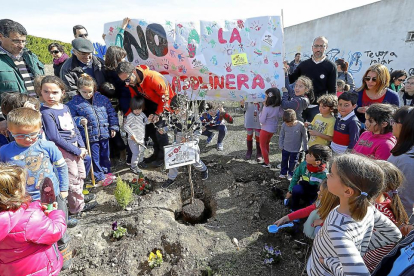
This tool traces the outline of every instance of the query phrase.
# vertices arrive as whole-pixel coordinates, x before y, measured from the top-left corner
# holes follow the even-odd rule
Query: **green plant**
[[[64,47],[65,53],[69,56],[71,56],[71,51],[72,47],[70,43],[67,43],[60,41],[44,38],[28,35],[27,38],[27,43],[26,48],[28,49],[37,55],[40,61],[45,64],[51,64],[53,60],[52,56],[51,55],[48,50],[48,45],[53,42],[59,43],[60,44]]]
[[[161,250],[156,250],[156,254],[155,255],[152,251],[150,254],[148,258],[148,262],[150,267],[153,268],[159,266],[163,263],[163,257],[160,251]]]
[[[144,177],[141,172],[138,178],[134,178],[131,182],[127,182],[133,190],[134,193],[138,195],[144,195],[150,192],[151,190],[150,184],[149,184],[147,180],[146,181]]]
[[[127,229],[120,226],[118,227],[117,221],[115,221],[112,225],[112,238],[119,239],[122,237],[127,233]]]
[[[116,186],[114,195],[119,205],[124,209],[126,208],[128,204],[132,201],[133,196],[133,191],[131,187],[118,176],[116,183]]]

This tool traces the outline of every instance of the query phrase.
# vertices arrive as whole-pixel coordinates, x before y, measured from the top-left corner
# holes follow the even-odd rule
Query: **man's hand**
[[[161,128],[159,128],[158,131],[160,134],[164,134],[165,133],[163,129]]]
[[[60,193],[60,194],[62,198],[66,198],[68,195],[68,191],[63,191],[61,192]]]
[[[116,131],[115,130],[111,130],[111,138],[115,137],[116,133]]]
[[[148,120],[152,122],[153,123],[157,123],[159,120],[159,116],[155,114],[151,114],[150,116],[149,114]]]
[[[80,121],[81,125],[86,126],[88,122],[89,121],[85,118],[82,118]]]
[[[88,152],[85,148],[81,148],[81,152],[80,156],[83,160],[85,157],[88,153]]]
[[[292,193],[288,191],[285,197],[286,199],[290,199],[292,197]]]

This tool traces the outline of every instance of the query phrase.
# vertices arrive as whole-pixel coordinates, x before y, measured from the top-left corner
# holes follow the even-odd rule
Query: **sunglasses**
[[[52,54],[57,54],[61,51],[55,50],[49,52]]]
[[[372,77],[365,77],[364,79],[365,81],[369,81],[373,80],[371,81],[376,82],[377,80],[377,78],[375,77],[370,78]]]
[[[400,82],[404,82],[406,80],[404,79],[396,79]]]
[[[88,37],[88,34],[81,34],[77,36],[80,37],[84,38]]]

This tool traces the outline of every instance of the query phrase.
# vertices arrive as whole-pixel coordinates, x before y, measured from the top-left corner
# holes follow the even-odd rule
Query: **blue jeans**
[[[91,168],[91,161],[92,163],[91,157],[87,154],[83,160],[85,167],[86,176],[88,176],[89,173]]]
[[[219,131],[217,132],[219,133],[217,143],[220,144],[221,144],[226,135],[227,131],[226,125],[217,125],[215,126],[206,126],[205,125],[206,129],[203,133],[202,131],[202,135],[209,137],[210,136],[213,134],[211,130]]]
[[[111,171],[110,169],[111,165],[110,158],[109,143],[109,139],[104,139],[106,140],[102,140],[95,142],[90,142],[92,163],[94,171],[94,174],[96,181],[100,181],[105,179],[105,174],[109,173]]]
[[[290,176],[293,176],[293,172],[296,164],[298,161],[299,156],[299,152],[289,152],[283,149],[282,152],[282,156],[281,169],[280,174],[282,175],[286,175],[288,172]]]
[[[300,201],[302,198],[305,202],[307,206],[311,205],[316,199],[317,197],[317,193],[319,189],[319,185],[310,185],[309,182],[305,181],[299,181],[299,183],[293,187],[292,192],[292,196],[290,201],[292,210],[295,211],[299,209],[300,207]]]

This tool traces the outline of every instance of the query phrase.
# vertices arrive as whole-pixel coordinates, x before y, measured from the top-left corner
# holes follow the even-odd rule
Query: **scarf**
[[[53,59],[53,63],[56,65],[58,65],[66,61],[69,57],[66,53],[63,53],[60,58],[56,59]]]
[[[313,166],[309,164],[307,164],[307,170],[312,173],[321,172],[325,170],[326,168],[326,164],[323,164],[317,167]]]

